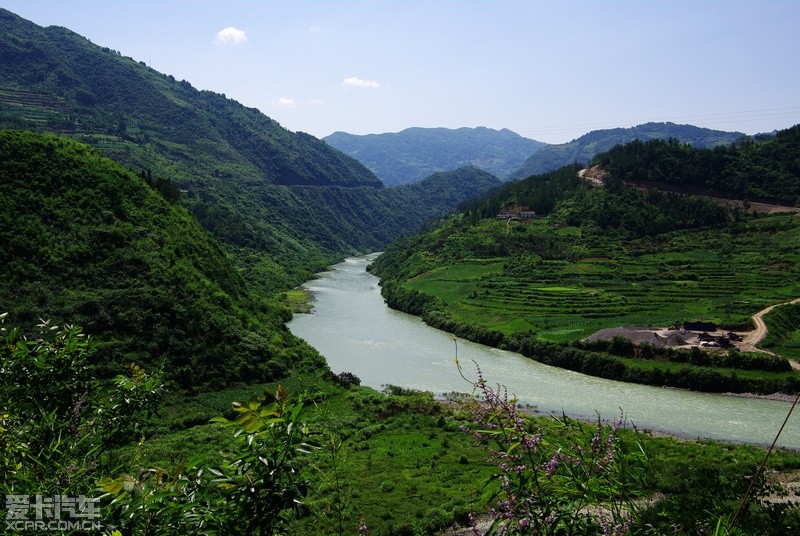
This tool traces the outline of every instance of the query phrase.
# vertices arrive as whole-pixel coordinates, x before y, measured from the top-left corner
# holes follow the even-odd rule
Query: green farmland
[[[465,258],[443,263],[406,281],[404,287],[434,296],[446,304],[451,317],[458,322],[482,326],[509,334],[532,331],[541,339],[557,342],[579,339],[605,327],[625,325],[666,326],[676,322],[700,320],[714,322],[730,330],[748,330],[752,328],[750,316],[770,304],[787,301],[800,295],[800,218],[794,215],[757,216],[726,230],[677,231],[669,234],[632,240],[583,235],[575,228],[553,229],[544,219],[526,224],[514,223],[508,237],[505,223],[482,221],[473,232],[501,243],[531,243],[548,234],[560,236],[561,254],[552,258],[512,250],[510,255],[485,258]]]

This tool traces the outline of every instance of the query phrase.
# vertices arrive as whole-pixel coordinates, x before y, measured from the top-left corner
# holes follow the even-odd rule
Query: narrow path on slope
[[[625,184],[643,191],[655,188],[661,192],[674,193],[684,195],[693,195],[715,201],[724,205],[738,207],[747,212],[761,212],[770,214],[777,213],[800,213],[800,207],[794,206],[779,205],[763,202],[751,201],[746,203],[740,200],[730,198],[713,196],[704,193],[684,191],[680,188],[662,183],[652,183],[632,181],[621,181]],[[585,168],[578,171],[578,177],[597,187],[603,187],[608,173],[597,165],[590,168]]]

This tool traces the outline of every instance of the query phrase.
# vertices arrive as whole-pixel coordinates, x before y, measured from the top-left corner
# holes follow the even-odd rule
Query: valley
[[[258,109],[163,72],[61,26],[41,26],[0,8],[0,421],[0,490],[7,498],[0,520],[11,534],[35,533],[53,513],[45,505],[87,497],[108,536],[212,534],[359,534],[416,536],[468,529],[479,518],[490,533],[684,535],[717,531],[718,536],[789,534],[800,518],[789,477],[800,469],[798,421],[789,402],[800,392],[800,253],[800,125],[757,137],[666,122],[592,131],[566,144],[544,144],[502,128],[409,128],[395,134],[356,136],[339,131],[325,139],[288,129]],[[622,337],[590,339],[603,329],[678,328],[711,326],[744,335],[743,347],[722,350],[699,338],[692,349],[663,348]],[[379,81],[350,77],[336,87],[337,97],[378,104]],[[269,106],[300,111],[323,103],[278,96]],[[223,31],[210,47],[220,57],[245,35]],[[735,527],[731,515],[740,503],[748,508]],[[316,25],[308,38],[324,37]],[[789,425],[776,437],[782,417]]]

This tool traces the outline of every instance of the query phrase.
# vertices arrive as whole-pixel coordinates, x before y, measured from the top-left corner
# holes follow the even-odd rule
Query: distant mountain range
[[[507,129],[495,130],[484,127],[451,129],[443,128],[409,128],[397,133],[358,135],[336,132],[324,138],[325,142],[358,160],[377,175],[387,186],[416,182],[436,172],[447,171],[466,166],[472,166],[489,172],[502,179],[519,169],[526,159],[547,144],[523,137]]]
[[[547,144],[523,137],[507,129],[495,130],[483,127],[451,129],[441,128],[409,128],[397,133],[359,135],[337,132],[322,139],[329,144],[356,159],[372,171],[387,185],[403,184],[418,181],[435,172],[455,169],[467,165],[485,170],[504,180],[514,180],[555,170],[573,162],[586,163],[597,154],[634,140],[673,139],[701,148],[709,148],[722,144],[728,144],[742,137],[742,133],[713,130],[689,125],[652,122],[629,128],[618,128],[592,131],[568,143],[560,144]]]
[[[668,122],[664,123],[651,122],[629,128],[618,128],[592,131],[568,143],[548,145],[530,156],[519,169],[509,175],[508,179],[519,179],[552,171],[574,162],[587,163],[596,155],[609,150],[615,146],[636,140],[645,141],[653,139],[675,139],[683,143],[687,143],[698,148],[711,148],[718,145],[731,143],[745,135],[741,133],[719,131],[688,125],[680,125]]]

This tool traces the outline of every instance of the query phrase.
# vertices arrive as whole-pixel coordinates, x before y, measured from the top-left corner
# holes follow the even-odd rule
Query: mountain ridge
[[[370,169],[388,186],[416,182],[436,172],[447,171],[470,165],[489,172],[502,179],[520,166],[526,158],[546,144],[523,137],[506,128],[499,130],[484,127],[451,129],[442,127],[431,128],[410,127],[395,133],[356,135],[338,131],[323,138],[325,142],[357,159]]]
[[[130,144],[146,146],[153,134],[160,136],[159,142],[171,144],[174,155],[185,158],[195,173],[211,176],[224,174],[225,170],[211,167],[198,156],[201,151],[211,151],[238,165],[237,173],[276,184],[321,184],[347,186],[382,186],[375,176],[358,162],[330,149],[328,145],[308,134],[288,132],[272,119],[221,94],[197,90],[186,80],[178,81],[118,52],[96,45],[73,31],[59,26],[42,27],[0,8],[0,28],[5,37],[0,39],[0,83],[5,91],[26,90],[59,99],[63,111],[49,110],[58,115],[49,119],[51,128],[59,133],[96,136],[101,132],[107,136],[115,135],[120,146],[108,145],[103,151],[118,160],[132,164],[137,163]],[[39,126],[36,120],[17,113],[17,127]],[[6,122],[13,118],[11,106],[7,106],[0,118]]]
[[[648,122],[634,127],[606,129],[591,131],[567,143],[548,145],[530,156],[519,169],[510,174],[509,179],[514,180],[552,171],[574,162],[587,163],[596,155],[609,150],[615,146],[638,139],[642,141],[653,139],[668,139],[673,138],[681,142],[690,144],[700,148],[710,148],[720,144],[731,143],[745,136],[743,133],[719,131],[690,125],[682,125],[669,122]]]

